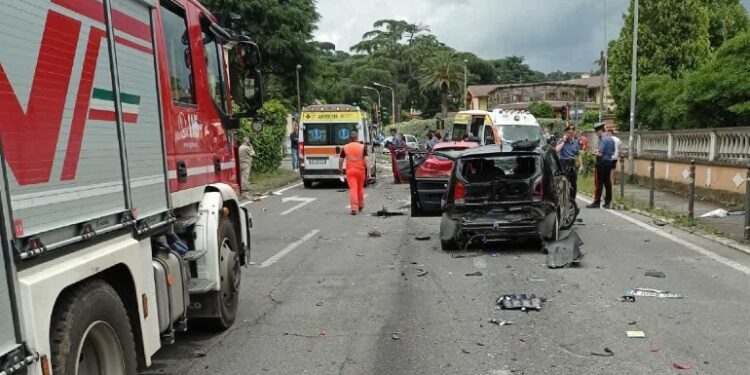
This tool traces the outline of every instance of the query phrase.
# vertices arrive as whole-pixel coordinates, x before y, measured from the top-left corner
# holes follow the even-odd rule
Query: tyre
[[[135,342],[131,325],[124,304],[112,286],[100,279],[92,279],[81,283],[61,298],[51,316],[50,340],[52,369],[54,374],[81,374],[126,375],[135,374],[137,369]]]
[[[239,243],[230,218],[222,217],[219,222],[219,253],[220,289],[218,296],[219,316],[211,319],[214,326],[221,330],[228,329],[234,323],[239,303],[239,294],[241,279],[241,267],[239,257]]]
[[[568,202],[568,213],[567,217],[563,220],[561,228],[563,230],[567,230],[571,228],[574,224],[577,217],[580,211],[574,199],[570,199]]]
[[[311,189],[313,185],[313,181],[311,180],[303,180],[303,184],[304,188]]]

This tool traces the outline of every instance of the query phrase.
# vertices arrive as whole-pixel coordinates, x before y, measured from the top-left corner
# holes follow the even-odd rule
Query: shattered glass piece
[[[658,297],[659,298],[682,299],[683,295],[679,293],[672,293],[668,291],[664,291],[655,289],[645,288],[634,288],[626,290],[625,295],[628,296]]]
[[[550,268],[560,268],[567,267],[574,263],[580,262],[583,256],[580,247],[584,243],[582,241],[575,231],[565,231],[560,232],[559,241],[549,242],[545,245],[548,253],[547,260],[547,266]]]

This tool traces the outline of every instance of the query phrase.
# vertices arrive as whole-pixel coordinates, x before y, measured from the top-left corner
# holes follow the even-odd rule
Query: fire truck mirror
[[[239,54],[243,65],[250,68],[254,68],[261,64],[260,52],[258,46],[254,43],[246,42],[248,43],[241,43],[239,46],[240,49]]]

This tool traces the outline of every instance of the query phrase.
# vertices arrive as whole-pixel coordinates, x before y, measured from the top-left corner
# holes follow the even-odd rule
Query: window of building
[[[168,3],[164,2],[161,9],[161,13],[163,25],[167,56],[168,58],[170,82],[172,98],[174,102],[186,104],[195,104],[195,98],[191,57],[189,43],[189,37],[187,31],[187,24],[184,10]]]

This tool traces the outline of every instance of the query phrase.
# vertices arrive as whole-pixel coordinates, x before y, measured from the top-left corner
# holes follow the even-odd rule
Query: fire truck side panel
[[[119,277],[115,280],[108,280],[119,292],[130,285],[134,285],[134,293],[137,298],[133,300],[125,300],[126,305],[137,304],[140,331],[146,363],[150,365],[150,358],[160,347],[160,343],[155,290],[152,268],[150,240],[137,241],[129,234],[111,239],[18,272],[21,310],[25,312],[22,320],[24,335],[29,345],[41,354],[50,354],[49,338],[51,318],[55,304],[66,288],[90,277],[101,277],[111,270],[124,267],[129,277]],[[144,317],[143,296],[149,303],[148,316]],[[136,336],[137,324],[132,324]]]
[[[128,29],[118,28],[114,29],[115,39],[121,41],[116,44],[118,68],[121,95],[122,113],[125,128],[132,201],[139,218],[160,214],[168,209],[168,201],[163,150],[161,119],[158,102],[157,77],[155,71],[154,45],[152,40],[151,9],[139,0],[112,0],[112,7],[126,17],[130,17]]]
[[[115,122],[107,117],[115,110],[110,101],[101,100],[100,112],[95,111],[94,93],[112,93],[111,72],[103,23],[71,10],[71,0],[54,0],[41,4],[37,1],[25,0],[5,3],[0,9],[0,44],[6,47],[0,49],[0,128],[8,170],[8,179],[14,230],[17,237],[24,237],[42,232],[124,211],[123,186]]]

